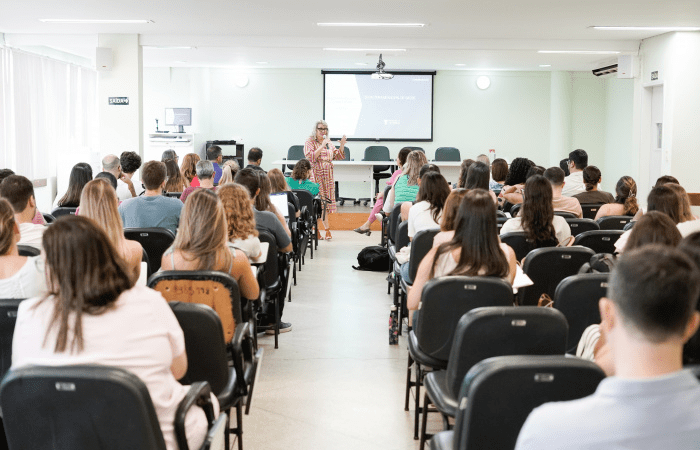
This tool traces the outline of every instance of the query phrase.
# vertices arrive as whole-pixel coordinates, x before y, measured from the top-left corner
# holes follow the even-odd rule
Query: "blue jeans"
[[[407,284],[411,284],[414,282],[413,281],[410,276],[409,271],[409,266],[410,262],[405,262],[407,263],[402,264],[400,268],[400,274],[402,279],[406,281]]]

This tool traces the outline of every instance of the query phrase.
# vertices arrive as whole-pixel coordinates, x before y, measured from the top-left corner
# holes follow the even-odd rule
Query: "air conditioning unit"
[[[607,66],[601,68],[593,69],[592,72],[595,76],[602,76],[610,74],[617,73],[618,71],[618,64],[616,64]]]

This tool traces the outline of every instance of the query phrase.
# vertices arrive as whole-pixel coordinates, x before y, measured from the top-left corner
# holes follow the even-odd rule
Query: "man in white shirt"
[[[545,404],[533,410],[521,430],[515,450],[541,450],[574,448],[578,450],[607,449],[664,449],[683,450],[698,449],[700,445],[700,383],[692,373],[682,367],[683,345],[697,330],[700,319],[696,307],[700,286],[700,273],[694,263],[677,248],[659,245],[649,245],[631,251],[618,260],[611,274],[606,298],[601,299],[599,305],[602,321],[600,328],[609,356],[609,361],[598,361],[610,376],[602,381],[593,395],[578,400]]]
[[[586,150],[579,149],[572,151],[569,155],[568,166],[570,175],[565,178],[565,186],[561,195],[569,197],[580,193],[585,192],[585,185],[583,181],[583,170],[588,166],[588,157],[585,151]]]
[[[122,201],[136,196],[133,184],[130,179],[123,174],[121,169],[120,158],[111,154],[104,157],[102,161],[103,171],[110,173],[117,179],[117,185],[116,192],[120,201]]]
[[[32,223],[37,211],[36,202],[32,182],[24,176],[16,175],[11,175],[3,180],[0,186],[0,196],[6,198],[10,203],[15,213],[15,219],[20,231],[20,240],[17,244],[29,245],[41,250],[43,234],[46,228],[45,226]]]

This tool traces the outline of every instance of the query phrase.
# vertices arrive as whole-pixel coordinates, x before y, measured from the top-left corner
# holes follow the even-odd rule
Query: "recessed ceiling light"
[[[685,27],[663,26],[593,26],[593,28],[597,30],[620,31],[700,31],[700,27]]]
[[[610,54],[619,54],[619,51],[600,51],[578,50],[539,50],[538,53],[549,54],[592,54],[590,55],[599,54],[603,55]]]
[[[549,64],[541,64],[538,66],[544,68],[548,67],[551,67],[551,65]]]
[[[324,27],[412,27],[416,28],[426,26],[422,23],[317,23],[317,26]]]
[[[323,48],[323,50],[328,51],[333,51],[354,52],[405,52],[407,49],[386,49],[356,48]]]
[[[369,63],[357,62],[356,61],[355,65],[363,66],[367,66],[368,64]]]
[[[466,64],[460,63],[454,65],[457,66],[461,67],[466,66]]]
[[[80,24],[142,24],[155,23],[151,20],[139,19],[128,19],[124,20],[116,19],[39,19],[39,21],[46,23]]]

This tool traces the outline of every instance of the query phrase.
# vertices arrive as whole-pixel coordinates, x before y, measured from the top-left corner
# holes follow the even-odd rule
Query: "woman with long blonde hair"
[[[200,161],[200,157],[194,153],[189,153],[183,158],[183,162],[180,169],[187,187],[199,187],[199,182],[196,175],[196,164]]]
[[[259,294],[258,283],[252,272],[248,259],[242,251],[238,251],[228,243],[228,230],[225,211],[221,202],[215,193],[207,189],[196,189],[187,199],[181,214],[180,224],[176,238],[172,246],[163,255],[161,263],[162,270],[181,270],[196,271],[207,270],[220,271],[231,275],[238,283],[241,295],[248,299],[256,299]]]
[[[93,220],[105,233],[114,247],[127,264],[128,272],[133,284],[139,279],[143,249],[140,243],[136,241],[128,240],[124,237],[123,224],[118,209],[119,201],[115,191],[106,179],[95,179],[86,184],[81,194],[79,215]]]
[[[188,186],[188,184],[178,168],[175,160],[165,160],[166,169],[166,173],[167,179],[165,187],[165,192],[183,192]]]
[[[229,183],[219,187],[217,194],[221,200],[225,211],[228,230],[228,238],[235,248],[239,249],[245,253],[249,258],[259,258],[262,254],[258,232],[256,228],[255,218],[251,200],[247,189],[243,186],[233,183]]]
[[[414,202],[418,196],[420,171],[423,165],[427,164],[427,159],[424,152],[418,150],[414,150],[407,156],[405,165],[403,166],[402,173],[396,181],[389,192],[383,208],[384,212],[389,213],[393,210],[395,204],[409,201]]]

